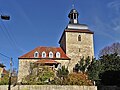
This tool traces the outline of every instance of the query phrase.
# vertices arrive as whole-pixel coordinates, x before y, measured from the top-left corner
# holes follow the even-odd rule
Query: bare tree
[[[104,47],[101,51],[100,49],[99,56],[110,54],[117,53],[119,56],[120,54],[120,43],[118,42],[114,43],[112,45]]]

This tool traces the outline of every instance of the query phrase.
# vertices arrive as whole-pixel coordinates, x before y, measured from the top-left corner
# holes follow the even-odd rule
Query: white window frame
[[[34,58],[38,58],[39,56],[39,52],[36,51],[34,54]]]
[[[45,58],[46,56],[46,52],[44,50],[42,53],[42,58]]]
[[[49,54],[49,58],[53,58],[53,52],[50,51]]]
[[[56,52],[56,58],[60,58],[61,56],[60,52]]]

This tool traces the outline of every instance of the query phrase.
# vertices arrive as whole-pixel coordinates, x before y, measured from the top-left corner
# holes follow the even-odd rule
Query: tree
[[[58,69],[57,74],[57,76],[61,78],[62,77],[67,77],[69,73],[68,68],[67,68],[64,66],[62,66],[62,67]]]
[[[87,72],[87,70],[90,64],[90,57],[88,56],[85,60],[84,57],[79,60],[81,61],[78,61],[78,62],[73,69],[75,72]]]
[[[100,61],[103,66],[104,71],[119,71],[120,69],[120,56],[119,56],[115,53],[113,54],[109,54],[101,56],[99,60],[100,60]]]
[[[106,71],[100,74],[101,82],[102,85],[107,85],[112,86],[117,85],[115,86],[120,86],[120,71]]]
[[[60,83],[63,84],[63,83],[65,79],[65,77],[66,79],[69,73],[68,68],[67,68],[64,66],[62,66],[62,67],[58,69],[57,74],[57,75],[60,79]]]
[[[6,74],[1,78],[0,85],[8,85],[9,79],[9,73]]]
[[[99,77],[100,72],[102,72],[103,68],[103,66],[100,61],[101,60],[96,60],[95,58],[93,59],[92,60],[92,61],[88,68],[87,75],[88,73],[88,79],[92,80],[93,84],[95,81],[97,86],[99,83],[100,78]]]
[[[104,47],[101,51],[100,49],[99,56],[110,54],[117,53],[119,56],[120,54],[120,43],[118,42],[116,43],[112,43],[114,44]]]
[[[9,82],[9,73],[10,73],[10,70],[7,71],[6,69],[6,73],[2,77],[0,81],[0,85],[8,85],[8,82]],[[16,74],[14,74],[15,72],[14,70],[12,71],[12,76],[11,76],[11,84],[15,84],[17,82],[17,75]],[[13,72],[14,72],[14,73]],[[14,75],[13,75],[14,74]]]
[[[102,67],[100,74],[99,72],[99,77],[101,80],[101,84],[104,85],[118,85],[119,82],[120,84],[120,78],[119,80],[120,76],[120,56],[119,56],[115,53],[113,54],[109,54],[101,56],[99,60],[100,60]]]

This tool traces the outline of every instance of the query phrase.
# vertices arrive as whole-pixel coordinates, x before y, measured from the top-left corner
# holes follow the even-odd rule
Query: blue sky
[[[79,13],[79,22],[82,24],[86,24],[88,25],[90,30],[95,32],[94,33],[94,37],[95,53],[95,57],[97,57],[100,50],[104,47],[115,42],[119,42],[120,40],[120,0],[0,0],[0,11],[1,15],[10,15],[11,17],[10,21],[4,21],[0,19],[0,53],[2,53],[10,57],[13,57],[14,67],[18,68],[18,57],[39,46],[59,46],[58,42],[63,31],[67,25],[69,21],[68,16],[68,14],[72,8],[72,4],[74,4],[76,9]],[[3,63],[9,67],[8,62],[9,64],[9,59],[6,58],[0,55],[0,62]]]

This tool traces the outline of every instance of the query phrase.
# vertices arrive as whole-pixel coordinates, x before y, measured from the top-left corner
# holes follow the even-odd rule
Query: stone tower
[[[94,57],[94,49],[93,34],[94,34],[93,32],[89,30],[88,26],[84,24],[80,24],[78,21],[78,18],[79,14],[76,9],[72,9],[69,14],[68,16],[70,20],[69,23],[65,29],[59,41],[60,46],[64,51],[69,58],[71,58],[70,62],[68,66],[68,68],[70,72],[73,71],[73,68],[75,65],[80,59],[80,58],[84,57],[88,57],[89,56],[90,58]]]

